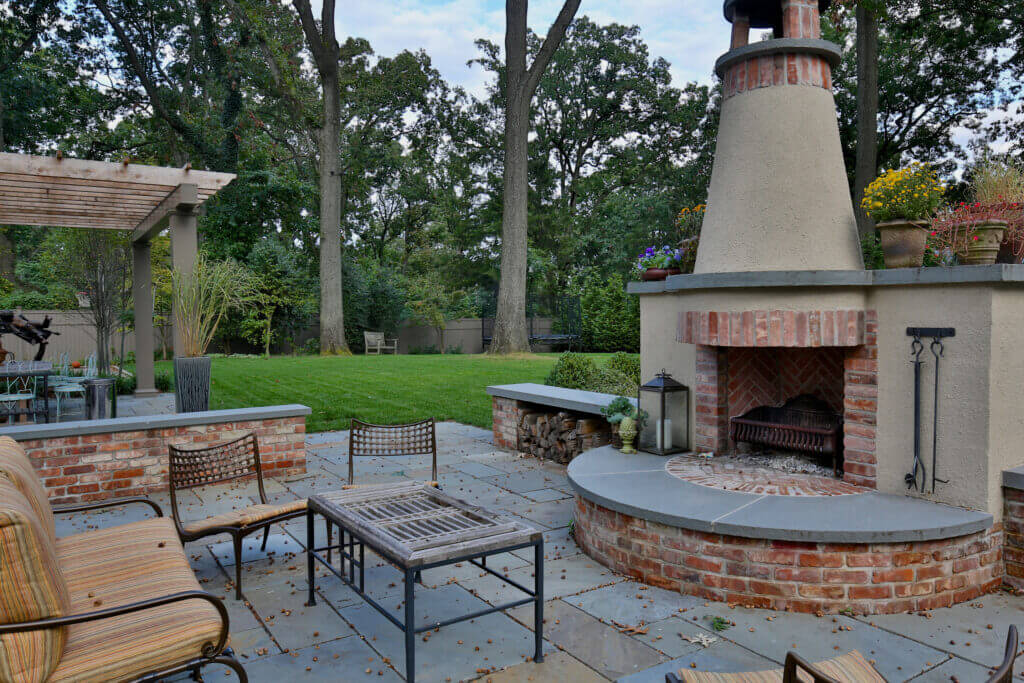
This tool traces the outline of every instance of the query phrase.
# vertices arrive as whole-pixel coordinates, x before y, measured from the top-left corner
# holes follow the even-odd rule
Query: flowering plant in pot
[[[680,256],[680,267],[683,273],[692,273],[694,268],[701,230],[706,208],[705,204],[700,204],[693,207],[685,207],[679,212],[676,221],[680,236],[679,248]]]
[[[929,166],[916,162],[903,169],[886,171],[874,180],[865,190],[862,207],[875,222],[880,238],[886,268],[921,267],[928,236],[927,221],[940,205],[945,188]]]
[[[1019,264],[1024,256],[1024,169],[1007,162],[986,157],[971,173],[971,192],[974,202],[962,202],[939,213],[932,223],[932,237],[942,247],[956,256],[960,263],[967,265],[980,265],[998,262]]]
[[[252,279],[248,271],[233,260],[216,262],[199,255],[190,272],[172,271],[172,296],[174,304],[174,322],[182,342],[182,350],[177,349],[173,360],[176,409],[178,413],[207,411],[209,407],[211,359],[205,354],[223,318],[230,310],[244,307],[252,298]]]
[[[641,280],[648,281],[663,280],[669,275],[682,273],[681,265],[684,254],[681,249],[675,249],[666,245],[659,248],[652,246],[647,248],[637,257],[636,270]]]

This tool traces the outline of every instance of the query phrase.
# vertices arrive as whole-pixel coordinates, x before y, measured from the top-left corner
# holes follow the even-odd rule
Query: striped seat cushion
[[[279,504],[258,504],[249,506],[203,519],[185,523],[183,527],[185,533],[191,534],[201,533],[215,527],[244,527],[283,515],[303,511],[307,508],[307,499],[302,499]]]
[[[60,569],[54,546],[35,512],[35,508],[17,486],[8,478],[0,475],[0,624],[10,624],[62,616],[70,612],[69,593]],[[59,662],[67,637],[67,629],[63,627],[0,635],[0,681],[13,681],[17,683],[34,683],[47,680]]]
[[[57,540],[57,554],[66,578],[73,613],[79,613],[112,607],[184,591],[199,590],[200,586],[187,560],[172,520],[165,518],[155,518],[109,528],[89,531]],[[189,600],[116,617],[69,626],[67,642],[59,664],[49,680],[53,682],[119,681],[130,680],[146,672],[164,669],[200,656],[204,643],[216,644],[222,623],[217,610],[204,600]]]
[[[811,664],[820,672],[843,683],[885,683],[885,679],[879,675],[873,667],[859,652],[854,650],[842,656]],[[780,683],[783,678],[783,669],[754,672],[726,673],[701,672],[683,668],[678,674],[680,680],[689,683]],[[814,679],[806,672],[798,668],[796,677],[801,681],[810,682]]]
[[[53,514],[46,491],[30,460],[19,443],[8,437],[0,437],[0,475],[4,476],[13,482],[19,488],[33,508],[44,529],[48,535],[52,543],[56,543],[55,523]]]

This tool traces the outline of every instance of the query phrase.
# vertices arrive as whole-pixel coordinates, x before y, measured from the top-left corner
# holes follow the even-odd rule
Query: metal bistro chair
[[[85,401],[85,388],[81,383],[87,378],[83,375],[77,376],[71,374],[69,352],[64,352],[59,355],[58,373],[50,378],[53,385],[53,391],[56,401],[56,415],[58,423],[63,413],[63,406],[69,399],[76,395],[80,396]]]
[[[37,395],[37,383],[38,377],[33,375],[7,377],[5,381],[5,392],[0,395],[0,410],[7,414],[8,424],[13,424],[20,411],[19,407],[22,402],[27,402],[29,406],[28,414],[35,418],[34,405]],[[10,361],[3,364],[3,369],[13,372],[28,368],[27,364],[16,361]]]
[[[349,441],[349,463],[348,486],[354,486],[354,456],[384,457],[419,455],[432,455],[431,484],[437,487],[437,447],[435,423],[434,417],[414,423],[391,425],[377,425],[352,419]]]
[[[267,503],[257,437],[252,432],[236,439],[208,446],[169,445],[169,473],[172,516],[182,543],[197,540],[204,537],[225,533],[231,535],[234,547],[236,599],[242,599],[241,586],[242,540],[245,536],[262,529],[264,534],[261,550],[265,551],[270,525],[305,515],[307,501],[303,499],[277,504]],[[261,503],[195,521],[182,522],[178,508],[177,491],[233,480],[254,474],[255,474]]]

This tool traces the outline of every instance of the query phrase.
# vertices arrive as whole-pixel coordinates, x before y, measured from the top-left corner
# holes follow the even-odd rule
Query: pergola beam
[[[147,242],[167,227],[171,213],[192,213],[201,203],[198,194],[198,186],[194,184],[180,184],[170,193],[144,218],[140,221],[133,231],[132,236],[132,242]]]

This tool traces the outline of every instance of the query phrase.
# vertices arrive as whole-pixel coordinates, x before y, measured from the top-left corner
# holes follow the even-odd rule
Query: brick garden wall
[[[1004,487],[1004,515],[1003,522],[1005,538],[1004,543],[1003,557],[1005,568],[1004,582],[1015,589],[1024,590],[1024,491],[1013,488]]]
[[[745,538],[680,529],[622,514],[577,497],[575,518],[576,540],[587,554],[614,570],[655,586],[708,599],[747,606],[811,613],[834,613],[848,608],[860,614],[900,613],[932,609],[971,600],[997,588],[1003,581],[1002,545],[1004,533],[998,524],[988,531],[950,539],[915,543],[847,544],[806,543]]]
[[[513,450],[517,449],[517,431],[519,416],[518,402],[513,399],[494,396],[492,402],[493,433],[495,446],[502,448]]]
[[[206,444],[238,437],[253,431],[258,437],[263,470],[268,477],[305,473],[305,417],[283,417],[258,420],[104,433],[21,441],[21,445],[29,456],[55,504],[93,501],[167,491],[167,444]]]

